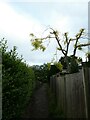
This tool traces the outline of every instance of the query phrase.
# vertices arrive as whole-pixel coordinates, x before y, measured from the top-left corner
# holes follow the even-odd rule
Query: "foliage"
[[[32,66],[33,70],[34,70],[36,79],[39,81],[43,82],[47,82],[48,78],[48,74],[49,70],[48,69],[47,64],[43,64],[43,65],[38,66],[40,65],[36,65]]]
[[[31,35],[33,39],[31,40],[32,42],[32,46],[35,48],[32,50],[36,50],[39,49],[43,51],[46,49],[44,45],[42,43],[42,39],[37,39],[33,34],[29,34]]]
[[[50,76],[54,75],[59,72],[61,72],[60,69],[57,69],[59,68],[54,65],[51,65],[48,76],[49,84],[50,82]]]
[[[49,28],[47,29],[48,31],[48,35],[46,37],[42,37],[40,38],[36,37],[33,33],[30,34],[31,38],[31,42],[33,47],[34,47],[34,51],[35,50],[41,49],[43,51],[48,47],[43,45],[44,41],[45,41],[47,40],[50,44],[50,39],[54,39],[58,44],[59,45],[55,48],[62,53],[65,59],[63,60],[61,57],[62,61],[61,59],[61,64],[62,64],[64,69],[67,68],[67,71],[69,71],[69,67],[71,70],[70,71],[72,70],[72,72],[74,72],[79,71],[75,69],[79,69],[78,68],[77,64],[78,65],[76,61],[77,61],[75,57],[76,57],[76,51],[78,50],[82,50],[82,47],[90,45],[90,43],[83,44],[78,41],[83,38],[85,35],[85,29],[83,28],[81,28],[77,34],[76,34],[74,38],[70,38],[67,31],[65,34],[64,32],[63,36],[60,36],[60,33],[56,30],[53,29],[53,28]],[[70,49],[70,44],[73,43],[74,45],[72,50],[73,54],[69,56],[73,56],[73,58],[69,57],[68,58],[68,54]],[[76,71],[73,71],[74,66],[75,68],[75,64],[77,68],[74,69]],[[57,65],[55,64],[57,66],[58,68],[58,66],[62,68],[61,65]],[[48,64],[49,68],[50,70],[50,64]],[[70,60],[71,62],[69,62]],[[70,63],[70,65],[68,64]],[[70,67],[71,66],[71,69]]]
[[[61,72],[63,68],[63,64],[62,66],[61,62],[57,62],[59,63],[55,62],[54,64]]]
[[[43,52],[46,48],[47,47],[43,45],[44,41],[48,40],[49,42],[51,38],[52,40],[52,38],[58,43],[58,47],[56,49],[60,51],[61,51],[64,56],[68,56],[68,54],[70,47],[71,42],[75,43],[74,44],[73,51],[73,57],[74,55],[75,57],[77,48],[78,50],[82,50],[82,46],[87,45],[85,44],[83,45],[79,43],[79,40],[83,37],[85,33],[85,29],[81,28],[79,32],[76,34],[75,38],[71,38],[68,36],[68,32],[64,33],[62,37],[63,38],[63,42],[60,35],[60,33],[56,30],[55,30],[52,28],[48,28],[47,30],[49,31],[47,36],[46,37],[42,37],[40,38],[36,37],[33,33],[30,34],[31,38],[31,42],[33,47],[34,47],[34,50],[41,49]]]
[[[51,63],[47,63],[48,70],[50,70],[51,67]]]
[[[7,40],[6,42],[3,38],[3,40],[1,40],[0,45],[1,43],[0,51],[2,51],[2,84],[3,84],[2,88],[3,96],[2,95],[3,105],[2,109],[3,120],[8,120],[12,118],[18,118],[20,114],[30,98],[30,97],[35,86],[35,78],[34,71],[27,65],[25,64],[27,63],[22,62],[22,58],[23,57],[19,58],[17,53],[16,48],[14,45],[13,50],[7,51]]]
[[[77,61],[77,57],[73,57],[73,55],[70,60],[69,67],[69,73],[75,73],[79,71],[79,67]]]
[[[65,58],[66,57],[61,57],[59,61],[59,63],[60,61],[63,66],[63,69],[67,69],[67,64]],[[71,57],[67,56],[68,64],[70,62],[70,58]]]
[[[68,72],[70,73],[74,73],[79,71],[79,67],[82,63],[82,58],[73,56],[71,55],[72,56],[67,56],[67,58],[63,57],[60,57],[62,58],[58,61],[61,62],[62,66],[63,64],[63,69],[67,69],[68,67]],[[66,58],[68,62],[68,66],[65,60]]]
[[[90,63],[90,52],[88,52],[87,54],[86,52],[86,57]]]

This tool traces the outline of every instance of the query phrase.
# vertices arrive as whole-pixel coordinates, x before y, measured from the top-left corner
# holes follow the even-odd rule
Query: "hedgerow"
[[[17,53],[16,48],[14,45],[13,50],[7,51],[7,41],[3,40],[2,39],[0,43],[1,46],[0,50],[2,53],[2,104],[3,104],[2,108],[2,112],[3,120],[8,120],[12,118],[19,118],[20,114],[30,99],[31,94],[32,96],[32,91],[34,90],[35,86],[35,77],[34,72],[31,67],[29,67],[25,62],[21,62],[23,61],[22,57],[20,58],[19,58]]]

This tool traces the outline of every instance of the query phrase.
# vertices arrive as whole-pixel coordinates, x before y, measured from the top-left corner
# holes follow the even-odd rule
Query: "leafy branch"
[[[45,51],[47,47],[44,45],[44,41],[48,41],[49,39],[49,44],[52,38],[58,45],[56,48],[58,50],[62,53],[64,57],[63,57],[66,63],[67,67],[69,66],[68,55],[70,48],[70,44],[73,43],[74,43],[74,46],[72,50],[73,54],[69,56],[71,56],[71,60],[72,59],[76,61],[76,54],[77,50],[82,50],[82,47],[89,46],[90,44],[90,43],[81,43],[79,40],[84,38],[85,39],[84,37],[86,37],[87,40],[87,38],[85,34],[85,29],[83,28],[82,27],[76,35],[75,38],[72,38],[68,36],[68,32],[67,32],[62,35],[61,36],[60,32],[50,27],[46,30],[48,30],[48,35],[46,37],[42,37],[38,38],[32,33],[30,34],[31,38],[31,42],[33,47],[34,47],[34,50],[38,50],[39,49],[43,51]],[[62,38],[63,36],[63,40]]]

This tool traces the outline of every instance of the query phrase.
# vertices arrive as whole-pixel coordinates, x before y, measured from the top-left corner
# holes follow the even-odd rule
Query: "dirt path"
[[[45,82],[40,88],[36,90],[34,94],[30,103],[26,109],[25,112],[22,116],[23,120],[25,118],[48,118],[48,100],[47,89],[47,85]]]

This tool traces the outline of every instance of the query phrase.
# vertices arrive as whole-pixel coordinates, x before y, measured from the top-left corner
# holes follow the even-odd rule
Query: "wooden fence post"
[[[89,120],[90,116],[90,67],[84,66],[83,69],[84,79],[85,87],[85,91],[86,105],[86,116]]]

